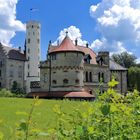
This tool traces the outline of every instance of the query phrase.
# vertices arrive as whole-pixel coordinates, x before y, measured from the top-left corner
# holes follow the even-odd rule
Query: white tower
[[[25,79],[26,91],[28,94],[31,90],[30,88],[31,86],[31,82],[36,81],[40,81],[40,70],[39,66],[40,60],[40,23],[35,21],[29,21],[26,25],[26,40],[25,49],[26,57],[27,61],[25,65]]]

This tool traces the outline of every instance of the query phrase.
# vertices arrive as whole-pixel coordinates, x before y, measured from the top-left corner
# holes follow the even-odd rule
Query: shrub
[[[5,89],[1,89],[0,92],[0,97],[13,97],[13,95],[10,91]]]

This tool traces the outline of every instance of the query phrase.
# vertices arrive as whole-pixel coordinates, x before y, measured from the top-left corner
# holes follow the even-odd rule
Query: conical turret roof
[[[54,47],[56,48],[51,51],[48,53],[59,52],[79,52],[84,53],[76,47],[73,43],[71,39],[70,39],[68,35],[66,35],[66,36],[58,47]]]

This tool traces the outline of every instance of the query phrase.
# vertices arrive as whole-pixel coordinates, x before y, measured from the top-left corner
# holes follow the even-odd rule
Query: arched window
[[[76,79],[75,82],[77,84],[79,84],[79,79]]]
[[[89,79],[91,83],[92,81],[92,72],[89,73],[89,78],[91,79]]]
[[[44,75],[44,82],[47,82],[48,80],[46,72]]]
[[[68,84],[68,79],[64,79],[63,82],[64,84]]]
[[[101,75],[99,71],[98,76],[98,81],[101,82]]]
[[[98,76],[98,81],[100,82],[104,82],[104,73],[100,73],[99,71]]]
[[[52,82],[53,84],[57,84],[56,80],[53,80]]]
[[[104,73],[102,73],[102,82],[104,82]]]
[[[88,72],[86,72],[86,82],[90,81],[88,79]]]

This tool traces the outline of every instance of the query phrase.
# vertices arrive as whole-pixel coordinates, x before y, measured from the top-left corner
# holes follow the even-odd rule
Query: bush
[[[1,89],[0,92],[0,97],[13,97],[13,95],[10,91],[5,89]]]
[[[18,92],[18,94],[16,94],[6,89],[0,89],[0,97],[16,97],[20,98],[25,97],[25,94],[21,92],[22,93]]]
[[[70,139],[79,140],[119,140],[117,139],[123,140],[140,139],[140,133],[139,135],[140,125],[140,97],[138,91],[135,90],[133,93],[129,93],[128,95],[124,96],[116,92],[113,88],[114,87],[119,83],[113,79],[109,84],[108,84],[110,88],[103,94],[98,96],[95,102],[91,103],[88,102],[84,102],[82,106],[78,107],[75,108],[73,112],[69,113],[69,114],[63,111],[61,106],[56,105],[54,109],[55,112],[57,116],[57,127],[53,130],[55,130],[52,135],[55,134],[56,139],[65,140],[72,140]],[[84,110],[80,111],[82,110],[78,108],[84,108]]]

